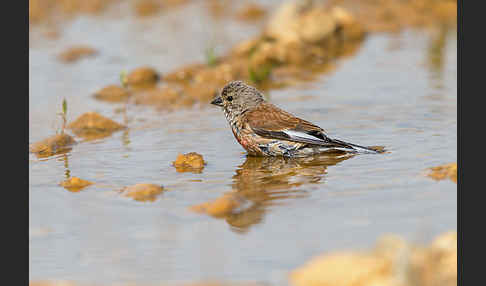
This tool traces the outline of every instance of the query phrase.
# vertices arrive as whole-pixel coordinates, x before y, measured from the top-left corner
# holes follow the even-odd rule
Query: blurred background
[[[457,163],[457,2],[445,0],[305,0],[294,1],[162,0],[29,0],[29,285],[441,285],[457,285]],[[343,156],[331,154],[296,160],[248,157],[231,132],[222,111],[208,102],[231,80],[242,80],[262,91],[268,101],[325,129],[329,136],[363,145],[384,148],[386,153]]]

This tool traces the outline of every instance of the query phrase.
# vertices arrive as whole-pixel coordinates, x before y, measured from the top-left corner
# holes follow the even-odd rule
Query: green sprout
[[[218,61],[215,51],[214,47],[210,47],[205,50],[206,62],[208,66],[214,66],[216,65]]]
[[[60,115],[63,121],[61,130],[61,134],[64,134],[64,131],[66,127],[67,119],[67,102],[65,98],[63,98],[62,105],[62,112],[56,114]]]
[[[124,70],[120,72],[120,81],[123,88],[126,88],[127,86],[127,78],[126,71]]]
[[[271,74],[272,66],[267,64],[265,64],[258,67],[256,68],[258,69],[252,69],[254,68],[250,66],[248,70],[250,79],[254,84],[258,84],[262,82],[267,79],[270,75]]]
[[[64,116],[65,115],[67,114],[67,102],[65,98],[63,98],[62,108]]]
[[[252,46],[248,52],[248,57],[251,58],[259,48],[259,44],[255,44],[257,45]]]
[[[120,81],[123,88],[126,89],[128,86],[128,82],[126,72],[127,71],[123,70],[120,73]],[[128,120],[127,116],[128,102],[128,97],[125,101],[123,109],[123,113],[124,123],[127,124]]]

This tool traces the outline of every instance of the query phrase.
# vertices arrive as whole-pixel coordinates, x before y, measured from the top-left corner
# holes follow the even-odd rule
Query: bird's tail
[[[349,151],[350,148],[358,152],[371,153],[381,153],[384,151],[382,150],[381,150],[369,147],[361,146],[359,145],[346,142],[337,139],[333,139],[329,138],[330,142],[340,145],[344,148],[347,149],[349,149],[344,151]]]

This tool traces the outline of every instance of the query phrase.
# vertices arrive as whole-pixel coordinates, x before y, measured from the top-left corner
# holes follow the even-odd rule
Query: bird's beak
[[[212,100],[214,101],[211,101],[211,104],[222,107],[223,105],[222,98],[219,96],[217,96],[217,97]]]

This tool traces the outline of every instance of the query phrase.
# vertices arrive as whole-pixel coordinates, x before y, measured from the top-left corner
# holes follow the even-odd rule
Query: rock
[[[258,45],[264,41],[262,38],[258,37],[257,38],[253,38],[248,40],[242,41],[241,43],[237,44],[233,47],[231,52],[232,56],[243,57],[247,57],[251,55],[258,47]]]
[[[300,11],[298,3],[295,1],[288,1],[283,4],[277,8],[276,12],[273,14],[265,28],[264,32],[268,37],[276,39],[280,41],[291,42],[297,42],[300,40],[299,33],[298,19],[300,15]]]
[[[72,177],[67,180],[61,182],[60,185],[64,187],[66,189],[72,192],[78,192],[88,186],[93,184],[92,182],[78,178],[79,177]]]
[[[176,168],[177,172],[190,172],[201,173],[206,163],[203,158],[203,156],[195,152],[189,152],[191,153],[183,154],[179,154],[176,159],[173,163],[173,166]]]
[[[332,16],[338,25],[342,26],[346,26],[354,24],[356,22],[353,16],[346,10],[341,7],[337,6],[333,6],[335,7],[332,7],[331,12]]]
[[[59,60],[64,61],[62,62],[70,63],[78,60],[84,57],[86,57],[93,56],[97,54],[97,51],[89,46],[80,45],[78,46],[74,46],[67,49],[58,56]]]
[[[193,79],[197,83],[209,83],[207,82],[216,83],[217,85],[224,86],[228,82],[233,80],[237,77],[238,72],[232,64],[226,63],[222,63],[214,67],[209,67],[201,70],[196,74],[195,74]]]
[[[308,263],[292,272],[290,279],[293,285],[304,286],[342,286],[375,285],[387,285],[392,286],[397,285],[388,278],[392,270],[390,261],[364,254],[347,252],[329,254],[323,258],[313,259]]]
[[[332,37],[336,33],[344,29],[345,34],[354,37],[362,37],[364,32],[356,22],[353,16],[343,8],[339,7],[328,8],[322,5],[313,4],[313,1],[290,1],[280,6],[265,28],[265,35],[278,41],[286,43],[304,42],[314,44],[321,43]],[[351,33],[347,33],[349,29]]]
[[[119,86],[115,85],[109,85],[94,94],[94,97],[99,100],[107,101],[112,102],[124,102],[130,95],[130,93],[125,89]]]
[[[166,81],[180,83],[186,83],[190,81],[200,70],[206,68],[206,65],[197,63],[195,64],[191,64],[184,66],[169,73],[164,76],[164,80]]]
[[[159,80],[159,76],[156,71],[152,68],[148,67],[141,67],[134,70],[127,75],[127,84],[132,85],[150,85],[154,84]]]
[[[457,286],[457,232],[448,232],[439,236],[434,240],[429,248],[422,248],[416,251],[411,258],[411,274],[414,279],[413,282],[418,281],[417,285],[436,286],[440,285],[449,286]]]
[[[456,285],[457,279],[457,232],[449,232],[439,236],[427,247],[412,245],[408,243],[403,239],[394,235],[387,235],[379,239],[375,249],[368,251],[354,251],[334,252],[313,259],[309,262],[293,271],[290,276],[291,285],[322,286],[332,285],[337,286],[405,286],[412,285],[435,286],[442,285],[449,286]]]
[[[156,197],[164,191],[163,187],[159,185],[151,184],[141,183],[139,184],[134,185],[127,187],[126,187],[122,190],[124,194],[122,194],[126,197],[129,197],[137,201],[143,201],[141,202],[150,201],[155,201]]]
[[[149,68],[141,68],[134,71],[127,77],[127,81],[134,89],[134,103],[139,104],[153,105],[160,109],[169,110],[199,103],[208,104],[226,83],[233,80],[245,80],[259,86],[262,90],[281,87],[287,84],[294,84],[300,81],[313,79],[313,74],[318,74],[328,70],[324,66],[340,56],[348,55],[355,51],[360,42],[355,40],[363,35],[362,29],[348,12],[342,8],[330,8],[323,5],[315,5],[308,1],[292,2],[282,5],[278,12],[262,34],[237,46],[226,55],[218,56],[218,62],[212,65],[198,63],[184,66],[164,75],[164,83],[162,88],[153,84],[150,88],[144,86],[142,91],[135,91],[136,85],[146,81],[141,78],[148,78],[148,82],[156,83],[156,72]],[[273,74],[273,70],[279,68],[281,72],[287,71],[286,77],[276,78]],[[292,67],[285,70],[286,65]]]
[[[346,52],[346,49],[354,46],[364,37],[364,32],[361,27],[347,11],[338,7],[328,8],[301,1],[303,2],[287,2],[280,7],[265,28],[263,36],[236,46],[232,55],[249,57],[250,65],[254,67],[269,65],[275,67],[281,67],[287,65],[295,65],[299,67],[302,73],[309,73],[312,65],[322,65]]]
[[[47,6],[45,2],[41,0],[30,0],[29,3],[29,23],[33,23],[31,24],[37,23],[44,19],[48,13],[47,12]]]
[[[157,1],[151,0],[139,0],[134,3],[134,7],[136,15],[139,16],[145,17],[146,16],[150,16],[155,14],[159,11],[160,7],[159,3]]]
[[[450,28],[457,26],[457,1],[426,0],[406,1],[384,0],[377,1],[373,0],[365,0],[357,1],[341,0],[338,4],[353,12],[358,21],[363,24],[368,32],[397,32],[405,28],[415,28],[442,27],[446,26]]]
[[[133,100],[135,104],[150,105],[161,107],[168,106],[175,104],[177,100],[181,98],[180,90],[171,87],[165,86],[164,87],[158,88],[149,89],[138,93],[134,96]]]
[[[257,20],[262,18],[266,13],[265,9],[261,6],[255,3],[246,3],[243,7],[238,10],[236,14],[236,18],[243,21],[252,21]]]
[[[35,153],[36,156],[40,158],[47,157],[54,155],[69,152],[72,148],[70,147],[76,143],[73,137],[69,135],[64,133],[65,134],[58,134],[50,137],[41,141],[31,144],[29,147],[30,152]]]
[[[95,112],[88,112],[83,114],[74,121],[69,124],[68,127],[70,129],[78,136],[82,137],[88,140],[97,139],[106,137],[110,135],[114,132],[120,130],[125,129],[126,127],[118,123]]]
[[[457,163],[450,163],[445,165],[429,168],[429,173],[426,175],[436,180],[442,180],[448,178],[454,182],[457,183]]]
[[[312,49],[307,45],[303,44],[299,42],[265,42],[260,44],[258,49],[254,52],[250,60],[252,66],[257,67],[268,65],[272,65],[272,63],[277,63],[280,65],[286,65],[290,64],[297,65],[302,65],[310,60],[311,54],[308,52]]]
[[[147,89],[141,92],[136,93],[133,98],[133,102],[138,105],[138,104],[145,105],[150,105],[155,107],[160,110],[172,110],[176,108],[191,106],[195,103],[195,99],[187,91],[184,87],[173,85],[169,85],[158,88]]]
[[[331,14],[334,19],[336,23],[336,29],[341,33],[340,37],[343,41],[350,40],[358,40],[364,38],[365,32],[366,34],[364,27],[356,19],[353,15],[345,9],[338,6],[336,6],[331,9]]]
[[[435,6],[434,9],[434,13],[439,21],[445,24],[450,24],[448,23],[457,21],[457,1],[438,1]]]
[[[227,193],[213,201],[200,204],[196,205],[190,207],[189,210],[199,213],[204,213],[216,217],[223,217],[227,215],[232,214],[234,210],[241,206],[244,201],[244,199],[239,196],[235,193]]]
[[[335,20],[328,11],[325,10],[321,7],[317,7],[311,3],[313,1],[289,1],[280,6],[265,28],[265,34],[270,37],[282,42],[294,42],[307,41],[313,43],[318,42],[327,37],[335,30],[336,26]]]
[[[54,3],[59,2],[62,9],[66,14],[73,13],[78,13],[80,12],[96,14],[97,13],[101,13],[108,5],[110,1],[102,0],[64,0],[62,1],[53,1]]]
[[[208,0],[206,6],[210,15],[215,18],[221,18],[224,16],[228,15],[229,11],[227,10],[230,10],[233,3],[233,1],[215,0]]]
[[[310,43],[317,43],[329,37],[333,34],[337,27],[337,22],[330,12],[320,9],[313,9],[308,12],[302,15],[299,20],[301,28],[299,31],[299,35],[300,39]]]

